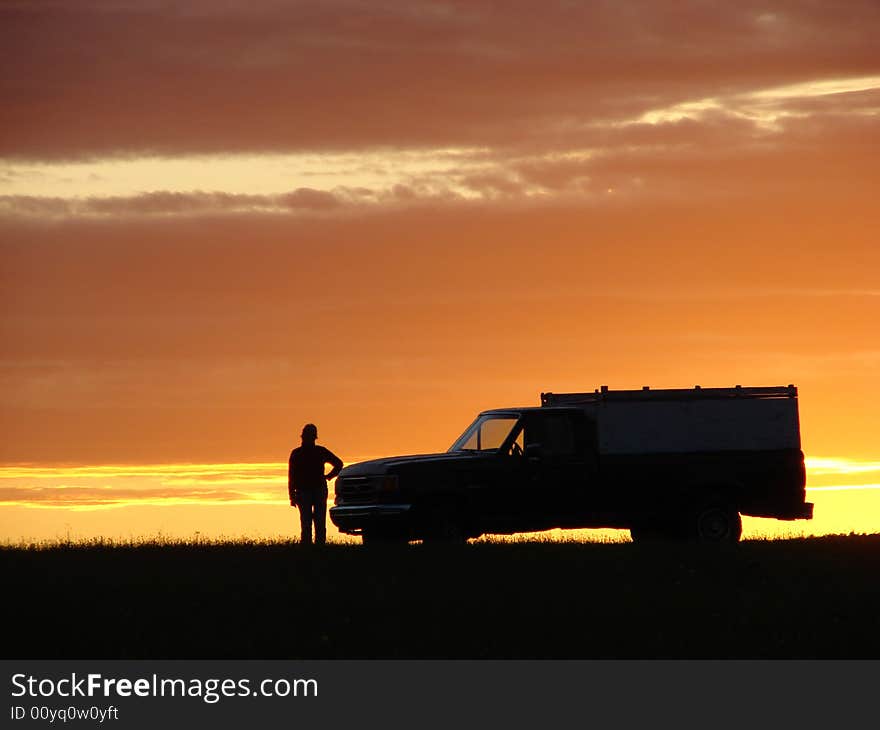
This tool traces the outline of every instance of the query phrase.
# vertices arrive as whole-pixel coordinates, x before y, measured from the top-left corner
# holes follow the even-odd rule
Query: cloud
[[[651,111],[702,99],[830,79],[877,75],[880,69],[876,46],[880,9],[873,0],[840,3],[780,2],[768,13],[765,3],[546,3],[510,2],[502,8],[479,2],[359,2],[343,0],[288,3],[204,2],[164,3],[5,2],[0,9],[0,130],[0,157],[50,159],[153,153],[365,149],[384,146],[414,148],[471,145],[538,147],[584,123],[634,120]]]
[[[308,188],[300,188],[290,193],[279,197],[278,202],[283,206],[292,209],[325,210],[335,208],[340,205],[340,201],[338,197],[330,192],[310,189]]]
[[[267,213],[302,212],[318,212],[331,210],[355,201],[358,196],[350,195],[345,191],[337,193],[306,188],[299,188],[291,192],[279,195],[253,195],[195,191],[191,192],[158,191],[131,196],[93,197],[83,199],[33,196],[0,196],[0,215],[22,216],[42,218],[75,217],[175,216],[202,216],[223,213],[261,212]]]
[[[325,188],[299,187],[289,192],[264,194],[206,191],[158,190],[141,194],[73,196],[22,194],[0,195],[0,215],[52,219],[76,217],[202,217],[220,214],[251,215],[327,215],[363,213],[377,206],[444,206],[450,203],[545,204],[559,198],[586,204],[608,201],[606,193],[634,203],[648,200],[734,198],[776,194],[781,190],[834,189],[861,196],[878,178],[871,154],[880,143],[880,113],[874,113],[873,104],[880,105],[880,91],[865,93],[852,109],[839,99],[801,99],[799,109],[738,107],[669,112],[653,121],[639,121],[571,132],[568,147],[529,151],[513,149],[475,150],[472,157],[461,151],[455,157],[423,155],[417,162],[396,164],[393,155],[382,175],[374,171],[369,186],[346,184],[357,180],[358,154],[335,160],[336,172],[323,179],[343,181]],[[162,165],[167,165],[166,182],[174,184],[173,171],[180,161],[152,162],[149,179],[162,179]],[[127,169],[117,163],[113,175],[120,180]],[[38,182],[14,188],[39,191]],[[262,164],[269,168],[276,162],[269,156]],[[210,169],[212,160],[193,163]],[[75,191],[75,184],[60,189]]]
[[[284,503],[282,499],[266,500],[246,492],[219,489],[208,487],[201,489],[179,489],[155,488],[127,489],[123,487],[104,488],[96,487],[68,487],[61,485],[50,487],[22,487],[0,488],[0,505],[59,507],[102,507],[125,506],[135,503],[148,504],[204,504],[208,502],[243,503],[265,502],[276,503]],[[283,493],[283,488],[275,492]]]
[[[465,148],[367,150],[316,156],[265,155],[248,157],[208,156],[122,160],[74,164],[27,165],[9,162],[6,182],[0,182],[0,216],[63,217],[206,216],[221,214],[343,214],[375,206],[443,205],[451,202],[540,203],[563,197],[589,204],[613,192],[617,198],[667,200],[671,197],[711,198],[776,193],[781,189],[836,186],[864,194],[865,185],[877,181],[871,153],[880,142],[880,88],[874,76],[857,84],[828,83],[807,87],[784,87],[767,97],[752,93],[737,93],[647,110],[638,118],[616,122],[586,120],[524,147],[502,145]],[[291,176],[314,184],[283,192],[248,192],[256,182],[276,191]],[[225,185],[225,190],[173,189],[182,174],[188,182]],[[136,192],[148,184],[169,186],[149,192]]]
[[[0,467],[0,504],[39,507],[66,507],[91,508],[125,506],[135,504],[208,504],[212,503],[273,504],[286,503],[286,465],[274,463],[244,463],[240,464],[179,464],[58,467],[14,466]]]

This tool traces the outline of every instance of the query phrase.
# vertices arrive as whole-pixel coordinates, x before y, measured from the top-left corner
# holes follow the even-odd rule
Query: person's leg
[[[313,508],[312,501],[309,497],[304,494],[298,495],[297,499],[299,508],[300,518],[301,535],[300,542],[304,544],[311,544],[312,540],[311,528],[312,518],[312,512]]]
[[[316,544],[325,544],[326,540],[326,515],[327,497],[318,495],[314,501],[314,518],[315,540]]]

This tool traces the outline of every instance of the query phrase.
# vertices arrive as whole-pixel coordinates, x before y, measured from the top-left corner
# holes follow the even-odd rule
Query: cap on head
[[[305,439],[312,440],[316,440],[318,435],[317,428],[314,424],[309,423],[303,427],[301,436]]]

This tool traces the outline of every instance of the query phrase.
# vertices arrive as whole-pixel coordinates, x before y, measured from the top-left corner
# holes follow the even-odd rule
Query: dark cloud
[[[793,2],[570,3],[392,2],[368,3],[344,0],[285,3],[189,3],[39,2],[5,2],[0,9],[0,156],[39,159],[115,154],[346,149],[381,146],[540,145],[587,121],[632,119],[645,111],[692,99],[820,78],[878,74],[880,67],[876,40],[880,24],[880,6],[872,0],[852,0],[843,3]]]
[[[319,212],[335,209],[347,202],[353,202],[363,196],[347,194],[344,190],[339,194],[307,188],[299,188],[289,193],[278,195],[252,195],[215,192],[184,192],[158,191],[132,196],[96,197],[83,199],[30,196],[0,196],[0,214],[36,217],[114,216],[118,217],[175,215],[180,216],[201,216],[222,213],[261,212]]]
[[[313,210],[326,210],[338,207],[341,203],[338,197],[331,192],[315,190],[307,188],[300,188],[288,194],[276,197],[278,203],[287,208],[296,210],[300,209]]]

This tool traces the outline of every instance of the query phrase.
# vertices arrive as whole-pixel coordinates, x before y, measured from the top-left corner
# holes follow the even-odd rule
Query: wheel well
[[[739,511],[739,498],[742,493],[741,485],[731,482],[716,482],[712,483],[704,483],[697,485],[690,485],[683,490],[681,494],[683,505],[690,510],[703,508],[714,505],[723,505]]]
[[[453,518],[468,522],[467,502],[462,496],[449,494],[443,495],[435,494],[426,497],[414,505],[414,510],[419,526],[423,528],[432,526],[439,520]]]

